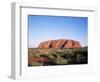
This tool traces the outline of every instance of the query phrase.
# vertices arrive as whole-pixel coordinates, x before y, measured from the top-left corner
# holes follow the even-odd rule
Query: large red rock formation
[[[39,44],[38,48],[80,48],[81,46],[80,42],[72,40],[62,39],[57,39],[59,40],[54,40],[44,41]]]

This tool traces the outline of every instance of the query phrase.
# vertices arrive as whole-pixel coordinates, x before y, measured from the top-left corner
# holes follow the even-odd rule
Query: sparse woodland
[[[82,48],[73,48],[69,49],[65,48],[66,49],[60,49],[46,48],[47,49],[43,48],[29,48],[28,51],[28,66],[47,66],[51,65],[49,66],[54,65],[70,65],[74,64],[72,65],[77,64],[87,64],[88,62],[88,47],[84,47]]]

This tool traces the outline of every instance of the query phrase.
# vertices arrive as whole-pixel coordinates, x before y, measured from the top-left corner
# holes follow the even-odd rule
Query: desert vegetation
[[[28,66],[42,66],[57,65],[64,65],[79,64],[87,64],[88,62],[88,56],[87,47],[83,47],[85,48],[76,48],[66,49],[66,48],[64,49],[60,49],[46,48],[47,49],[43,48],[29,48],[28,51]]]

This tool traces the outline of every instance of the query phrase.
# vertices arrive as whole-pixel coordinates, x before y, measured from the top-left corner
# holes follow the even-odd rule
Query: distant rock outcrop
[[[39,44],[38,48],[80,48],[81,46],[81,45],[79,41],[70,40],[64,39],[57,39],[59,40],[54,40],[44,41]]]

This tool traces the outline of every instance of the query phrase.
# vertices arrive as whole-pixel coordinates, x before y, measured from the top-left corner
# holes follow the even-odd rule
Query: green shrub
[[[42,66],[44,64],[37,62],[32,62],[32,66]]]
[[[57,65],[63,65],[68,64],[68,61],[65,59],[56,59],[55,62]]]

